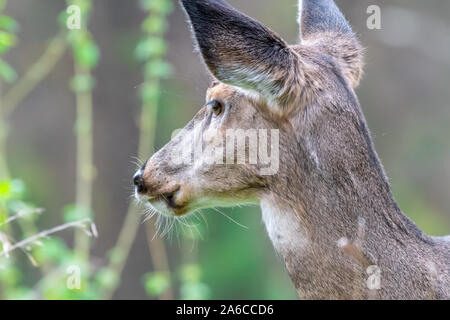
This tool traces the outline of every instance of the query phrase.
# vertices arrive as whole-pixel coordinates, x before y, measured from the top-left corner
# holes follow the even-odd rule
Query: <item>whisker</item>
[[[225,217],[236,224],[237,225],[243,228],[248,230],[249,228],[246,226],[238,222],[229,216],[222,212],[216,208],[213,208],[214,210],[218,212]]]
[[[130,157],[132,158],[131,163],[135,165],[138,169],[142,167],[145,162],[145,161],[135,156]]]
[[[186,223],[181,220],[186,218],[176,218],[179,222],[180,223],[186,226],[187,227],[191,228],[196,227],[200,224],[196,224],[192,225]]]
[[[199,212],[200,216],[205,223],[207,232],[209,232],[209,225],[205,215],[200,209]]]
[[[154,239],[158,234],[160,230],[160,225],[161,215],[157,215],[156,222],[155,221],[156,231],[153,237],[152,238],[152,242]]]

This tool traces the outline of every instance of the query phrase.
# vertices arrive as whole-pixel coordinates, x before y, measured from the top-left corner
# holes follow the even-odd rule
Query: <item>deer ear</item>
[[[333,0],[298,0],[299,6],[299,11],[298,20],[300,28],[300,37],[303,38],[308,39],[321,34],[330,33],[354,35],[347,21]]]
[[[282,97],[284,93],[287,79],[295,64],[296,55],[280,37],[257,21],[241,13],[222,0],[180,0],[190,21],[193,33],[203,58],[208,68],[217,79],[225,83],[258,92],[263,98],[283,104]]]
[[[344,74],[353,88],[358,85],[362,74],[363,61],[362,48],[346,19],[333,0],[298,0],[299,8],[298,20],[300,29],[300,42],[303,44],[313,44],[320,47],[325,52],[336,59],[340,65]]]

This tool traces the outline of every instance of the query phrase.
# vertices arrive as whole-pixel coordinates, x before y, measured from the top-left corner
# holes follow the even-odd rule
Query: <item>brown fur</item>
[[[291,46],[258,22],[239,13],[221,0],[186,0],[182,2],[192,24],[195,37],[208,68],[221,82],[214,82],[207,94],[207,102],[216,99],[225,106],[221,116],[214,117],[210,106],[204,106],[183,131],[150,159],[144,169],[143,177],[147,187],[146,194],[151,197],[170,194],[174,199],[167,203],[167,214],[177,215],[191,212],[200,207],[232,205],[242,203],[260,203],[269,237],[283,260],[300,297],[310,299],[450,299],[450,246],[447,240],[426,235],[400,211],[392,195],[388,181],[374,148],[366,123],[353,89],[358,85],[362,72],[362,57],[360,45],[340,12],[331,0],[304,0],[301,43]],[[170,153],[182,153],[188,142],[196,140],[195,130],[215,132],[206,145],[219,142],[226,129],[260,129],[279,129],[280,166],[276,174],[264,176],[259,173],[260,164],[233,164],[173,165],[168,159]],[[368,265],[376,265],[381,271],[381,290],[367,287]]]

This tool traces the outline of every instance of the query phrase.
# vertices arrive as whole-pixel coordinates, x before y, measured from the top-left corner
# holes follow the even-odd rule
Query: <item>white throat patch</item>
[[[301,227],[300,222],[296,217],[294,212],[290,212],[277,205],[276,202],[271,199],[263,198],[260,203],[262,212],[262,218],[269,236],[277,252],[281,255],[288,253],[296,252],[301,253],[309,242],[305,230]]]

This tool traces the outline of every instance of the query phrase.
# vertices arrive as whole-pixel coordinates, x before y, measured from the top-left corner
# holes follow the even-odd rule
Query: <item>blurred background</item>
[[[0,257],[0,298],[5,299],[107,299],[190,298],[211,299],[297,299],[281,260],[276,255],[265,233],[258,208],[223,209],[236,223],[214,210],[204,210],[204,219],[194,220],[190,224],[199,226],[179,228],[171,236],[155,237],[154,220],[142,225],[140,216],[131,206],[131,178],[136,169],[136,157],[144,160],[169,141],[173,130],[184,126],[203,104],[205,91],[212,80],[195,52],[185,17],[177,2],[169,0],[130,1],[116,0],[70,1],[52,0],[9,0],[3,7],[0,18],[0,72],[1,76],[0,133],[5,146],[0,146],[0,158],[7,164],[0,179],[0,247],[10,246],[41,231],[90,217],[98,228],[98,238],[88,237],[81,231],[96,232],[84,223],[36,241]],[[338,0],[339,4],[366,49],[365,75],[357,92],[379,153],[400,206],[425,232],[435,235],[450,234],[450,2],[443,0],[422,1],[418,0]],[[232,5],[263,22],[291,43],[297,40],[296,0],[229,0]],[[65,26],[64,13],[68,4],[78,4],[82,10],[81,30],[71,31]],[[366,23],[368,6],[374,4],[381,7],[381,30],[368,30]],[[81,266],[81,287],[74,290],[67,283],[73,274],[67,268],[72,265]],[[24,216],[12,221],[7,219],[18,214]]]

